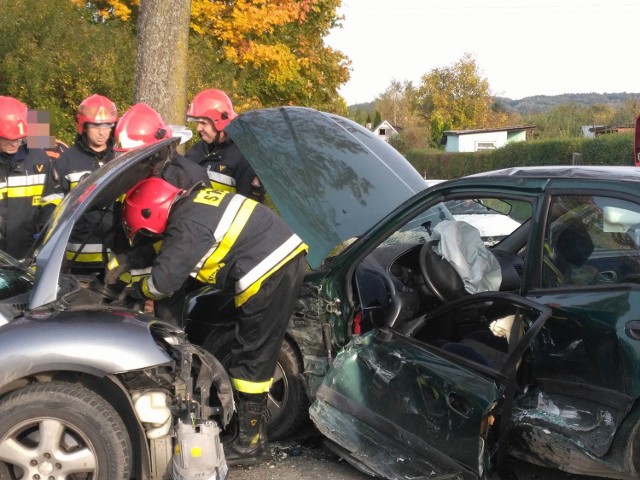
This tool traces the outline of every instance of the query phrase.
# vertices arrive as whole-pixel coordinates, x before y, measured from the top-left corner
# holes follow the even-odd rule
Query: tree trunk
[[[189,29],[191,0],[141,0],[139,12],[134,97],[134,103],[144,102],[156,109],[167,124],[184,124],[187,105],[187,66]]]

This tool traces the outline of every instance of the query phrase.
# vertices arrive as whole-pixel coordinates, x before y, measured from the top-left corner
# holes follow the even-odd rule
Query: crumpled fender
[[[155,343],[149,328],[151,318],[125,311],[84,308],[80,311],[69,311],[54,313],[32,313],[0,327],[0,388],[21,377],[48,371],[73,371],[87,373],[101,377],[111,374],[169,363],[174,360]]]
[[[193,355],[198,355],[202,361],[196,384],[196,389],[200,392],[202,407],[206,409],[203,413],[204,418],[214,415],[219,414],[223,429],[230,423],[235,408],[232,388],[230,379],[223,365],[210,353],[203,348],[191,344],[187,347]],[[216,396],[221,406],[221,412],[216,412],[209,406],[209,397],[212,390]]]

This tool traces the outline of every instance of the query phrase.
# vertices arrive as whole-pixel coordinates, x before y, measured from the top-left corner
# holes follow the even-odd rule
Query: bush
[[[425,178],[436,179],[449,179],[480,172],[504,168],[523,166],[571,165],[574,160],[574,153],[580,154],[579,164],[588,165],[634,165],[633,156],[633,133],[621,133],[619,134],[600,135],[593,139],[583,138],[575,138],[529,141],[512,143],[498,149],[468,153],[445,152],[428,149],[414,149],[407,152],[406,158]]]

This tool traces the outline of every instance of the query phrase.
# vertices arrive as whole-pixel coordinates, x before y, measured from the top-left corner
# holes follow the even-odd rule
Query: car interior
[[[461,277],[451,262],[437,252],[438,240],[431,237],[438,222],[457,219],[455,215],[442,216],[441,211],[447,208],[439,205],[408,222],[369,255],[356,269],[355,290],[358,294],[362,330],[386,326],[421,341],[498,369],[508,350],[508,336],[497,336],[490,326],[510,321],[517,312],[504,306],[488,304],[478,308],[464,308],[435,315],[445,305],[470,295]],[[541,272],[534,288],[577,288],[640,280],[640,228],[640,207],[629,202],[593,197],[559,196],[552,199],[545,229],[543,264],[535,269]],[[501,240],[494,244],[495,234],[490,239],[484,238],[484,247],[498,262],[502,281],[496,291],[519,294],[525,269],[533,206],[523,201],[475,199],[472,206],[478,212],[478,205],[500,205],[491,211],[492,215],[502,214],[518,221],[510,232],[498,232]],[[465,202],[457,198],[453,211],[458,211]]]

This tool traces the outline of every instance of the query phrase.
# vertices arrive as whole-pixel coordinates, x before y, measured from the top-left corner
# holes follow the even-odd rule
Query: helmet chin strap
[[[220,145],[222,143],[221,140],[222,132],[217,130],[216,129],[216,134],[211,145],[215,147],[216,146]]]

